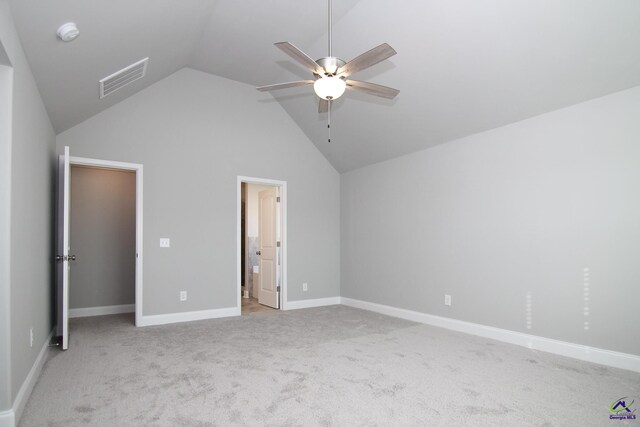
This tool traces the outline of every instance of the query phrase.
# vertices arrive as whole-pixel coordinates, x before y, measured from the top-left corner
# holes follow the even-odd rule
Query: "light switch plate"
[[[170,246],[170,239],[168,238],[160,238],[160,247],[165,248],[171,247]]]

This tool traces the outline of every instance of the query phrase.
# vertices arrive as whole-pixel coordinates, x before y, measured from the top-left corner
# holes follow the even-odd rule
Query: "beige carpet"
[[[341,306],[283,312],[256,313],[240,317],[135,329],[131,315],[107,316],[72,320],[69,351],[53,350],[23,414],[20,426],[383,426],[544,426],[604,426],[629,424],[609,420],[609,404],[623,396],[634,396],[640,401],[640,375],[539,352],[515,346]]]
[[[251,313],[262,312],[272,312],[277,309],[260,304],[256,298],[241,298],[241,314],[243,315]]]

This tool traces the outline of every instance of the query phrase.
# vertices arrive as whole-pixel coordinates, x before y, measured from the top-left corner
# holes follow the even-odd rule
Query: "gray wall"
[[[135,255],[136,233],[136,177],[135,172],[91,168],[74,166],[71,170],[71,213],[70,217],[71,239],[71,253],[77,256],[70,271],[70,281],[69,302],[70,308],[79,308],[131,304],[135,303]]]
[[[53,210],[52,195],[54,184],[55,136],[15,30],[9,5],[6,0],[0,0],[0,40],[13,67],[12,128],[10,169],[11,173],[10,202],[10,271],[8,284],[2,279],[1,287],[9,288],[11,309],[10,314],[11,335],[8,343],[0,342],[1,347],[10,348],[11,356],[10,366],[11,376],[10,395],[4,386],[0,388],[0,410],[7,409],[8,400],[12,402],[25,379],[52,328],[52,214]],[[33,348],[29,344],[29,330],[33,326],[35,338]],[[3,168],[9,166],[3,158]]]
[[[640,355],[640,342],[634,329],[640,321],[640,262],[640,91],[638,87],[409,155],[341,175],[342,296],[598,347]],[[527,293],[531,297],[530,330],[527,326]],[[444,294],[452,294],[452,307],[444,307]]]
[[[13,79],[13,72],[1,42],[0,43],[0,411],[11,407],[10,384],[10,338],[11,334],[10,323],[10,212],[11,164],[11,90]]]
[[[143,314],[150,315],[230,307],[235,307],[237,297],[236,264],[237,175],[284,180],[288,182],[288,272],[290,300],[339,296],[340,240],[339,175],[273,99],[249,86],[189,69],[183,69],[165,79],[73,128],[57,136],[58,151],[69,144],[72,155],[144,164],[144,277]],[[171,248],[159,248],[160,237],[171,237]],[[188,302],[179,302],[179,290],[188,290]],[[309,292],[302,292],[302,282],[309,282]]]

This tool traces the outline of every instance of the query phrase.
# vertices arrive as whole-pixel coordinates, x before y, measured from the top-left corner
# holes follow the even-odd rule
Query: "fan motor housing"
[[[344,66],[346,62],[339,58],[335,57],[325,57],[317,60],[316,61],[317,64],[322,67],[325,72],[325,76],[330,76],[335,75],[338,69]]]

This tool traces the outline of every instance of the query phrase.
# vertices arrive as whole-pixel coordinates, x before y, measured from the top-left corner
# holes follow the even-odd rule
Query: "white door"
[[[279,274],[278,250],[277,203],[277,189],[275,187],[259,192],[259,250],[258,254],[259,258],[259,303],[265,305],[275,308],[279,308],[279,288],[278,284]]]
[[[69,280],[69,262],[76,257],[69,254],[69,224],[70,202],[70,170],[69,147],[65,147],[64,154],[59,156],[57,199],[57,222],[56,263],[57,277],[56,281],[57,295],[57,336],[61,337],[61,343],[63,351],[68,348],[68,340]]]

